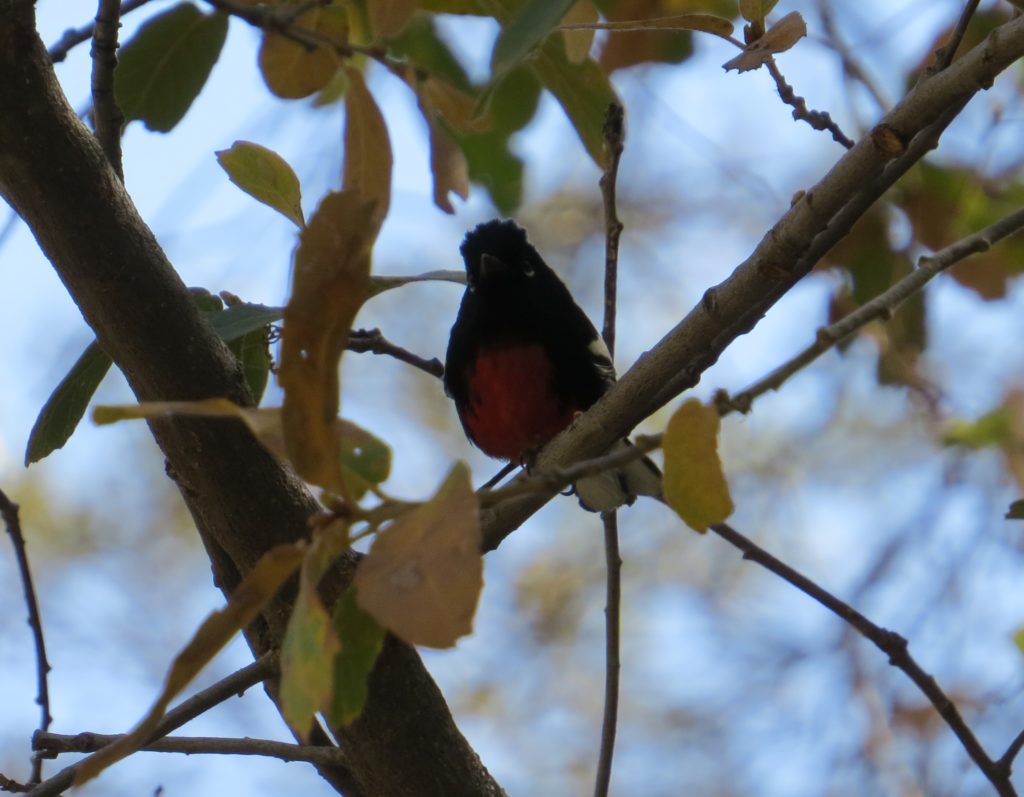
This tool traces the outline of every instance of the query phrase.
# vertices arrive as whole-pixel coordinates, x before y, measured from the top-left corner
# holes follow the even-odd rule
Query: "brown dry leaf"
[[[368,89],[361,73],[355,68],[347,67],[345,71],[348,79],[348,86],[345,97],[346,121],[344,140],[344,153],[343,190],[356,192],[365,200],[375,203],[374,219],[378,229],[388,211],[390,198],[393,157],[387,126],[377,104]]]
[[[722,522],[731,514],[734,508],[718,452],[718,437],[720,418],[716,409],[693,399],[683,403],[670,420],[663,437],[664,465],[664,499],[690,527],[699,532],[705,532],[709,526]]]
[[[150,710],[134,729],[116,742],[87,757],[78,765],[74,785],[79,786],[95,777],[104,769],[141,748],[165,713],[171,701],[195,676],[234,636],[241,629],[248,625],[299,565],[304,555],[305,542],[277,545],[265,553],[231,595],[225,607],[209,615],[174,661],[166,678],[163,689]]]
[[[398,35],[405,27],[416,10],[417,4],[416,0],[370,0],[367,10],[374,40],[388,39]]]
[[[311,49],[280,34],[269,31],[265,33],[259,54],[259,66],[267,86],[276,96],[288,99],[297,99],[307,97],[325,87],[341,65],[341,58],[332,45],[345,46],[348,38],[348,24],[345,9],[340,7],[312,8],[296,18],[292,27],[324,39],[324,44]]]
[[[333,431],[339,407],[339,361],[344,350],[353,319],[365,299],[369,282],[370,252],[377,231],[375,206],[353,191],[329,193],[301,233],[295,256],[291,296],[285,311],[278,379],[284,391],[283,424],[288,458],[301,476],[310,482],[344,494],[337,440]]]
[[[450,133],[442,127],[437,118],[439,110],[434,104],[433,97],[425,87],[437,81],[428,80],[418,84],[412,77],[409,84],[417,94],[418,106],[429,127],[431,169],[433,180],[435,204],[448,214],[454,214],[455,210],[448,196],[452,191],[464,200],[468,199],[470,188],[468,163],[462,150]],[[449,112],[453,112],[450,105]]]
[[[736,69],[741,72],[757,69],[766,63],[773,55],[788,50],[807,34],[806,24],[799,12],[794,11],[787,14],[775,23],[758,39],[748,45],[742,54],[722,65],[725,70]]]
[[[478,505],[466,465],[458,463],[432,499],[398,518],[378,534],[368,554],[360,563],[354,579],[359,604],[378,622],[409,643],[446,649],[472,630],[472,621],[483,584]]]
[[[492,128],[492,121],[488,113],[478,113],[477,99],[434,75],[427,76],[417,81],[417,77],[406,75],[406,79],[410,86],[418,95],[422,95],[428,106],[452,128],[460,132],[482,132]]]
[[[580,30],[563,30],[567,56],[570,62],[577,64],[582,63],[588,56],[592,46],[595,34],[595,29],[584,29]],[[577,0],[561,20],[561,25],[584,24],[590,24],[598,22],[600,16],[598,10],[590,0]]]

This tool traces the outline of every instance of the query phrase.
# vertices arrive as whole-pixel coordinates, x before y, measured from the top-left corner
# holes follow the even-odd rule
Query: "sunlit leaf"
[[[740,14],[745,20],[753,22],[762,22],[777,4],[778,0],[740,0],[739,5]]]
[[[340,648],[332,623],[317,593],[317,586],[325,573],[347,544],[346,530],[338,521],[315,530],[313,542],[306,552],[300,573],[298,595],[282,641],[280,695],[282,714],[292,729],[303,742],[307,742],[316,713],[330,706],[333,686],[335,657]]]
[[[452,647],[460,637],[470,633],[478,599],[483,584],[478,507],[467,467],[457,464],[435,496],[428,502],[402,515],[378,534],[368,554],[359,564],[354,580],[360,605],[378,622],[409,643],[441,648]]]
[[[374,204],[376,225],[378,229],[387,213],[390,199],[393,157],[387,127],[378,106],[367,88],[362,75],[358,70],[348,67],[345,71],[348,82],[348,88],[345,95],[346,120],[345,124],[343,186],[344,190],[355,192],[364,200]]]
[[[269,89],[277,96],[288,99],[296,99],[306,97],[320,90],[330,81],[341,64],[341,59],[333,45],[345,45],[349,36],[346,9],[337,6],[308,9],[292,23],[292,29],[310,34],[318,44],[312,47],[308,47],[281,34],[270,31],[265,33],[259,55],[260,70]]]
[[[570,62],[577,64],[582,63],[589,54],[593,43],[595,32],[592,28],[580,30],[567,30],[563,32],[567,56]],[[561,20],[561,25],[590,24],[599,22],[599,12],[591,0],[576,0]]]
[[[219,163],[234,184],[264,204],[280,212],[301,228],[305,224],[301,205],[301,191],[299,181],[289,164],[278,154],[260,145],[244,141],[236,141],[230,149],[215,152]]]
[[[126,120],[141,119],[149,130],[168,132],[181,120],[202,89],[221,52],[228,29],[228,16],[218,12],[204,14],[191,3],[182,3],[152,18],[142,25],[134,37],[120,48],[114,75],[114,91],[116,100]]]
[[[335,436],[331,433],[339,408],[339,364],[353,319],[367,296],[371,249],[376,232],[374,205],[351,191],[328,194],[301,234],[295,257],[291,297],[285,311],[278,376],[284,392],[283,419],[289,458],[299,474],[308,481],[344,494]]]
[[[516,11],[509,22],[504,26],[495,44],[491,60],[492,73],[498,74],[507,70],[525,58],[555,27],[572,6],[574,0],[526,0]]]
[[[359,606],[355,588],[350,588],[336,603],[333,619],[335,634],[341,641],[341,650],[336,656],[334,666],[333,695],[327,715],[332,725],[347,725],[360,715],[368,695],[368,679],[383,646],[386,630]]]
[[[95,777],[106,768],[139,749],[145,742],[165,713],[171,701],[234,636],[239,631],[250,623],[302,561],[305,546],[302,542],[275,546],[261,557],[231,595],[225,607],[210,614],[173,662],[160,694],[147,714],[132,731],[114,743],[87,757],[77,765],[74,783],[78,787]]]
[[[666,501],[692,529],[703,532],[710,526],[723,521],[731,514],[734,508],[718,452],[719,414],[714,408],[692,399],[683,403],[669,421],[663,440],[664,462],[664,493]]]
[[[747,46],[743,53],[722,65],[727,70],[735,69],[742,72],[756,69],[765,64],[773,55],[788,50],[807,34],[806,24],[799,12],[794,11],[784,16],[770,27],[765,34]]]

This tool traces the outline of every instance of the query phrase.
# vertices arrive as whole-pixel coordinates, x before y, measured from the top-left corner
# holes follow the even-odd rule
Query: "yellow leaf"
[[[300,242],[296,251],[291,296],[285,311],[278,379],[284,391],[283,426],[288,458],[303,479],[345,495],[334,426],[339,406],[339,360],[345,348],[352,321],[366,297],[369,280],[370,252],[376,232],[374,206],[352,191],[329,193],[300,235]]]
[[[305,544],[301,542],[276,546],[264,554],[232,594],[224,608],[209,615],[186,646],[176,657],[166,678],[163,689],[150,710],[134,729],[116,742],[89,756],[80,763],[75,776],[74,785],[79,786],[97,776],[101,771],[139,749],[162,718],[170,702],[221,649],[232,639],[236,632],[248,625],[302,561]]]
[[[375,40],[392,38],[402,31],[416,10],[416,0],[370,0],[368,7],[370,23]]]
[[[347,527],[336,521],[317,530],[313,542],[303,558],[297,599],[282,642],[280,696],[283,717],[303,742],[308,742],[310,730],[316,713],[329,707],[332,698],[335,657],[340,650],[340,645],[331,620],[317,593],[317,587],[324,574],[347,545]]]
[[[334,45],[345,46],[348,38],[348,25],[344,7],[311,8],[296,18],[291,27],[300,34],[307,33],[316,46],[310,47],[272,31],[265,32],[259,55],[260,70],[268,87],[276,96],[288,99],[297,99],[309,96],[326,86],[342,63]]]
[[[563,30],[567,56],[570,62],[577,64],[582,63],[588,56],[592,45],[595,33],[594,29]],[[599,12],[590,0],[577,0],[562,19],[561,25],[569,25],[581,23],[586,24],[599,22]]]
[[[430,146],[430,157],[434,191],[434,203],[446,213],[454,214],[455,210],[448,196],[452,191],[464,200],[468,199],[470,188],[468,163],[462,150],[452,136],[438,122],[437,115],[440,111],[434,103],[438,94],[435,80],[416,82],[415,78],[410,78],[409,83],[417,95],[419,109],[428,125]],[[472,110],[467,106],[457,111],[449,95],[446,99],[448,113],[466,113],[465,123],[471,126]]]
[[[389,208],[393,158],[387,127],[379,108],[367,88],[362,75],[357,69],[346,67],[348,86],[345,97],[346,119],[344,142],[344,153],[343,190],[356,192],[365,200],[375,202],[375,220],[378,229]]]
[[[277,210],[295,223],[300,228],[305,224],[301,206],[301,191],[298,179],[291,167],[282,157],[273,151],[252,142],[236,141],[230,149],[215,152],[218,161],[233,183],[261,202]]]
[[[354,579],[359,604],[378,622],[409,643],[441,648],[452,647],[460,637],[470,633],[478,599],[483,585],[478,506],[467,468],[461,463],[455,466],[434,497],[428,502],[401,516],[378,534],[368,554],[360,563]]]
[[[687,401],[678,409],[670,420],[663,439],[664,463],[664,499],[691,528],[704,533],[709,526],[723,521],[733,512],[733,505],[717,450],[717,443],[720,421],[717,410],[692,399]]]

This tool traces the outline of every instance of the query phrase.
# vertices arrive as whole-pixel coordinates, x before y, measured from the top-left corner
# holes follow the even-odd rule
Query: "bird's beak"
[[[500,259],[488,253],[483,253],[480,258],[480,275],[484,278],[495,275],[507,269],[507,265]]]

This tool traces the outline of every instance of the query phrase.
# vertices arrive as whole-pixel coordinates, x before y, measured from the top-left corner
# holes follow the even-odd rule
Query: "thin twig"
[[[261,658],[192,696],[167,713],[149,737],[149,743],[153,743],[210,709],[233,696],[240,695],[248,688],[269,678],[277,672],[277,658],[272,654],[265,654]],[[71,787],[77,771],[78,763],[65,768],[30,791],[31,797],[55,797]],[[33,735],[33,747],[40,757],[54,757],[61,752],[70,752],[70,749],[60,750],[48,748],[46,740],[57,735],[40,731]],[[97,734],[86,733],[63,738],[88,737],[94,739],[102,738]],[[113,740],[121,737],[115,736],[106,737]]]
[[[648,453],[660,447],[662,443],[662,434],[649,435],[638,435],[631,440],[632,445],[619,448],[610,453],[590,459],[579,461],[567,467],[546,469],[522,475],[507,485],[495,490],[478,490],[478,498],[482,507],[491,507],[512,499],[531,494],[555,494],[578,480],[620,468],[642,458]]]
[[[121,139],[124,117],[116,101],[113,88],[114,72],[117,62],[118,35],[120,7],[119,0],[99,0],[93,35],[91,84],[93,104],[93,122],[96,136],[118,178],[123,182],[123,175],[121,151]]]
[[[493,476],[478,489],[481,491],[486,491],[490,490],[515,469],[520,466],[514,462],[510,462],[505,465]]]
[[[64,61],[72,48],[92,38],[94,34],[95,22],[91,21],[78,28],[68,29],[56,43],[50,47],[48,53],[52,63]],[[127,14],[151,1],[149,0],[125,0],[120,7],[118,16],[122,18]]]
[[[935,60],[926,71],[926,75],[931,76],[947,68],[952,62],[956,52],[963,39],[970,21],[977,9],[980,0],[968,0],[947,42],[935,52]]]
[[[594,789],[594,797],[606,797],[609,792],[612,764],[617,728],[621,663],[620,652],[621,598],[621,560],[618,536],[617,511],[602,513],[604,529],[605,552],[607,573],[606,586],[606,648],[604,704],[601,735],[601,743]]]
[[[743,558],[757,563],[797,588],[844,620],[888,656],[890,664],[904,672],[924,694],[960,741],[970,757],[1002,797],[1016,797],[1016,792],[1009,780],[1008,773],[988,755],[953,703],[930,674],[924,671],[909,652],[907,639],[875,624],[851,606],[833,595],[815,582],[773,556],[727,524],[721,523],[710,527],[713,532],[743,552]]]
[[[350,332],[346,348],[351,351],[358,353],[368,352],[379,355],[388,355],[417,368],[437,378],[443,378],[444,366],[437,358],[426,359],[412,353],[396,345],[385,339],[380,330],[375,328],[370,330],[354,330]]]
[[[617,727],[620,669],[621,561],[618,536],[617,512],[602,512],[606,561],[606,660],[604,705],[600,748],[595,777],[594,797],[608,797]],[[604,279],[604,311],[602,335],[613,364],[616,337],[617,283],[619,244],[623,225],[617,214],[616,195],[617,177],[625,136],[623,107],[618,102],[608,105],[603,131],[606,163],[599,183],[603,200],[606,241]]]
[[[828,113],[809,109],[804,98],[796,94],[794,89],[787,82],[772,57],[769,56],[765,62],[769,72],[776,84],[779,95],[783,102],[794,109],[792,115],[794,119],[804,121],[817,130],[830,132],[834,140],[839,143],[847,149],[851,149],[855,142],[845,135]]]
[[[301,745],[264,739],[244,738],[169,736],[140,747],[144,751],[192,754],[246,755],[270,757],[290,762],[304,762],[322,766],[334,766],[346,759],[340,748],[311,745]],[[50,733],[41,733],[36,735],[41,749],[55,756],[65,753],[87,753],[94,752],[121,739],[122,735],[85,733],[70,735]]]
[[[1002,757],[998,760],[997,765],[1002,769],[1008,779],[1012,773],[1012,766],[1016,757],[1024,746],[1024,730],[1021,730],[1011,743]]]
[[[41,619],[30,570],[25,543],[20,524],[18,507],[0,489],[0,516],[4,521],[7,532],[12,541],[28,612],[28,621],[35,643],[37,669],[37,696],[36,700],[41,712],[39,730],[45,732],[52,721],[48,688],[48,674],[51,668],[47,658]],[[42,778],[42,761],[34,756],[32,762],[32,771],[29,784],[39,783]]]
[[[866,325],[876,319],[888,320],[904,301],[922,289],[931,279],[969,256],[986,251],[999,241],[1024,229],[1024,208],[1007,216],[982,230],[955,243],[930,256],[920,258],[916,269],[888,289],[840,320],[818,330],[815,342],[766,376],[733,397],[720,390],[715,399],[720,414],[726,415],[733,411],[748,412],[754,400],[768,391],[779,389],[790,377]]]

